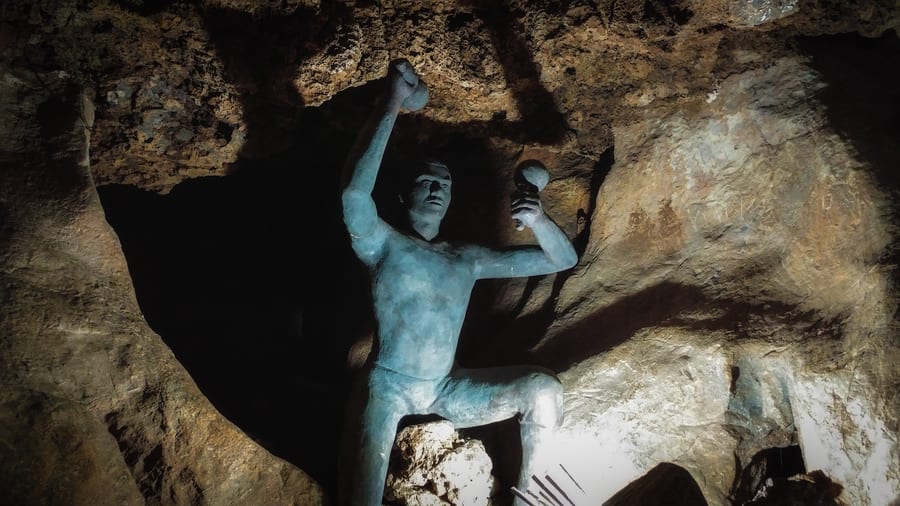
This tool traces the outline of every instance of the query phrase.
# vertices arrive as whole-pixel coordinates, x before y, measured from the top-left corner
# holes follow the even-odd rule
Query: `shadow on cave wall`
[[[811,59],[811,66],[820,73],[826,85],[816,96],[825,105],[830,126],[853,145],[864,160],[870,164],[878,181],[882,186],[895,191],[900,187],[900,174],[896,169],[897,141],[900,136],[900,67],[893,63],[900,52],[900,39],[896,31],[891,30],[875,38],[867,38],[857,34],[848,34],[800,38],[799,46]]]
[[[350,343],[370,329],[371,315],[366,275],[352,254],[339,211],[340,172],[346,155],[383,84],[376,82],[342,92],[322,107],[306,107],[291,84],[297,64],[326,46],[350,14],[347,7],[334,3],[318,13],[301,9],[292,15],[259,18],[226,9],[204,10],[208,32],[224,65],[226,77],[240,90],[247,131],[246,145],[227,176],[185,180],[165,196],[115,184],[98,188],[108,219],[120,237],[143,313],[219,411],[268,449],[303,469],[328,488],[334,487],[340,423],[350,375],[344,363]],[[521,42],[505,65],[521,65],[508,71],[522,84],[516,93],[520,104],[531,104],[528,117],[517,123],[497,121],[451,124],[431,120],[422,115],[405,115],[398,121],[385,164],[395,164],[419,142],[429,145],[425,151],[442,157],[454,171],[454,201],[445,225],[447,239],[493,245],[501,219],[506,227],[508,216],[498,216],[497,195],[507,203],[506,182],[497,180],[504,164],[477,135],[487,132],[523,142],[544,142],[562,138],[565,125],[540,84],[532,61]],[[508,42],[516,30],[504,26],[502,15],[493,12],[491,26]],[[383,185],[377,191],[381,211],[391,215],[392,192]]]
[[[511,310],[496,314],[488,310],[506,281],[502,280],[484,281],[477,285],[472,298],[472,306],[484,309],[469,312],[463,330],[459,353],[461,362],[468,367],[483,367],[497,365],[508,365],[535,362],[530,351],[544,336],[556,317],[556,303],[563,286],[575,270],[570,269],[549,276],[553,276],[551,292],[540,308],[524,316],[519,316],[545,276],[537,276],[527,279],[518,302]],[[588,200],[590,208],[578,210],[581,232],[572,239],[578,258],[582,257],[588,245],[591,226],[590,220],[594,213],[598,192],[615,161],[614,147],[610,147],[601,155],[592,168]]]
[[[857,34],[847,34],[800,38],[799,46],[811,59],[811,66],[820,73],[826,85],[816,96],[826,107],[829,125],[855,148],[863,161],[868,162],[876,181],[889,198],[893,208],[884,211],[891,213],[891,222],[896,224],[900,215],[897,203],[900,198],[900,172],[896,170],[900,132],[900,67],[894,63],[900,53],[900,37],[896,31],[889,30],[880,37],[866,38]],[[895,243],[884,262],[895,265],[900,261],[900,250]],[[900,280],[900,272],[894,269],[894,280]]]
[[[677,505],[682,506],[708,506],[699,486],[689,472],[680,466],[669,463],[662,463],[653,468],[640,478],[634,481],[603,503],[603,506],[629,506],[633,505],[650,506]]]
[[[619,299],[579,320],[577,324],[567,328],[536,349],[531,349],[542,341],[553,318],[552,306],[509,322],[502,317],[485,321],[483,330],[490,333],[493,342],[498,343],[488,360],[493,364],[536,363],[555,371],[564,371],[579,362],[610,350],[627,341],[645,328],[668,327],[702,331],[724,331],[739,339],[772,326],[783,326],[792,330],[831,339],[839,337],[844,330],[839,317],[831,320],[823,320],[813,311],[804,311],[793,305],[777,301],[755,302],[710,296],[699,287],[670,282],[662,282]],[[477,362],[474,366],[485,365]]]
[[[766,487],[766,480],[772,480],[773,486],[776,482],[781,486],[785,485],[790,477],[807,472],[801,449],[798,444],[785,447],[774,447],[761,450],[754,455],[744,469],[740,471],[732,488],[733,503],[738,504],[757,504],[753,499],[762,499],[757,497],[760,490]],[[773,494],[769,494],[773,500],[777,497]],[[820,504],[831,504],[824,501]]]

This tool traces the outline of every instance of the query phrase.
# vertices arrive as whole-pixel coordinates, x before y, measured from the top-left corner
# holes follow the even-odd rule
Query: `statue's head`
[[[446,213],[451,199],[451,176],[448,167],[443,163],[434,159],[425,159],[409,168],[409,181],[406,186],[406,191],[401,195],[401,199],[405,205],[411,223],[427,223],[433,226],[439,225]]]

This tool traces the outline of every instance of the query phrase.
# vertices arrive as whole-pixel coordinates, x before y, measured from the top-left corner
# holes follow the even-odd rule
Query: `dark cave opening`
[[[795,445],[784,447],[775,447],[762,450],[754,455],[741,473],[737,486],[734,492],[734,503],[739,505],[748,504],[754,504],[755,500],[765,497],[765,489],[777,482],[782,483],[792,476],[806,473],[806,468],[800,447]]]
[[[321,479],[327,476],[331,442],[338,436],[333,421],[339,416],[342,380],[337,374],[341,360],[340,337],[349,332],[347,318],[334,318],[330,325],[317,316],[360,305],[359,290],[338,291],[330,287],[360,285],[360,276],[349,262],[341,269],[337,254],[305,244],[304,235],[322,237],[320,244],[336,243],[325,225],[303,224],[301,210],[286,208],[292,197],[275,198],[276,188],[263,189],[253,178],[233,177],[196,180],[181,185],[164,197],[121,185],[99,188],[108,219],[120,237],[142,311],[151,327],[163,338],[206,395],[223,414],[269,450],[289,460]],[[318,265],[319,269],[304,268],[302,264]]]

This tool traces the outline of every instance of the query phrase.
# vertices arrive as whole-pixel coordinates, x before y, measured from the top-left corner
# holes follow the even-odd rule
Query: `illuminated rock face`
[[[893,381],[870,346],[897,353],[885,331],[894,325],[890,278],[877,260],[890,242],[890,224],[882,221],[888,206],[874,177],[852,145],[828,127],[824,109],[815,97],[823,79],[806,62],[788,58],[771,62],[767,69],[734,75],[721,83],[716,94],[693,111],[643,119],[616,131],[618,160],[599,191],[590,242],[580,268],[562,285],[556,305],[560,330],[546,337],[538,351],[566,364],[586,340],[600,353],[583,353],[562,375],[568,393],[566,438],[575,443],[562,459],[572,459],[587,472],[606,465],[610,476],[596,493],[600,499],[661,462],[675,463],[690,471],[711,503],[725,503],[741,470],[759,450],[800,443],[807,469],[821,470],[844,487],[849,502],[883,504],[895,499],[898,483],[896,430],[888,429],[892,400],[877,393]],[[588,441],[596,446],[576,458],[577,448]]]
[[[806,471],[820,470],[841,487],[848,504],[888,504],[900,494],[895,257],[897,75],[887,63],[897,54],[897,7],[877,2],[825,6],[794,2],[562,2],[512,1],[487,10],[456,1],[367,3],[207,1],[197,8],[162,2],[102,2],[80,12],[74,2],[48,1],[4,8],[2,91],[0,198],[0,380],[11,387],[1,396],[3,433],[23,444],[0,450],[0,489],[13,491],[21,505],[53,501],[88,505],[112,497],[122,503],[316,504],[331,495],[344,371],[330,360],[331,345],[363,327],[364,285],[356,280],[336,209],[340,166],[374,90],[364,84],[382,75],[390,58],[405,55],[422,72],[433,94],[428,108],[398,124],[395,146],[431,145],[454,161],[454,198],[471,204],[468,214],[450,209],[448,235],[495,244],[526,242],[505,217],[515,161],[536,157],[552,170],[543,205],[576,240],[582,259],[574,271],[545,279],[487,284],[476,291],[459,358],[465,366],[534,362],[555,369],[566,387],[566,422],[552,451],[584,488],[584,504],[598,504],[623,490],[642,498],[661,469],[682,482],[689,476],[710,505],[752,498],[761,478],[757,459],[770,449],[799,445]],[[415,438],[405,439],[407,476],[393,475],[396,502],[467,504],[491,482],[488,462],[449,471]],[[459,456],[485,457],[477,442],[444,434]],[[513,466],[503,445],[487,446],[496,475]],[[423,476],[448,477],[439,494],[405,485]],[[849,31],[874,36],[817,37]]]

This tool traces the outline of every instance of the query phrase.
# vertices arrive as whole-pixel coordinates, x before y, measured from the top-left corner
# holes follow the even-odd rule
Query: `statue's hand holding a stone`
[[[387,79],[389,84],[390,102],[408,111],[417,111],[426,105],[429,97],[427,86],[416,73],[411,64],[405,59],[398,59],[390,63]]]
[[[543,219],[547,219],[542,207],[539,194],[535,192],[517,192],[513,197],[511,208],[512,217],[515,222],[531,229],[537,220]]]

